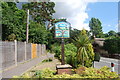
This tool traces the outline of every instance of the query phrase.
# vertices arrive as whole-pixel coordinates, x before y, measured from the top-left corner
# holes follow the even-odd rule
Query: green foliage
[[[10,41],[14,41],[16,39],[16,35],[12,33],[12,34],[8,36],[8,40]]]
[[[55,53],[55,58],[56,56],[59,60],[60,58],[61,50],[61,46],[60,46],[56,44],[55,44],[53,45],[52,46],[52,50],[51,51]]]
[[[53,60],[49,58],[49,59],[44,60],[41,62],[51,62]]]
[[[65,55],[65,63],[72,65],[73,67],[77,67],[78,63],[77,65],[76,53],[77,55],[77,47],[73,46],[75,45],[71,43],[72,44],[66,44],[64,45],[65,49],[64,53]],[[55,54],[55,58],[56,57],[59,59],[61,59],[61,46],[60,46],[56,44],[55,44],[53,45],[52,46],[52,50]]]
[[[91,20],[89,22],[90,32],[91,30],[93,37],[94,35],[99,38],[102,37],[103,34],[102,29],[102,25],[101,27],[102,24],[99,19],[95,18],[91,18]]]
[[[76,57],[77,53],[77,48],[78,47],[74,46],[74,44],[70,43],[72,44],[66,44],[65,47],[65,52],[64,50],[65,56],[65,62],[68,64],[72,65],[73,67],[77,67],[77,61]]]
[[[76,45],[77,49],[77,58],[80,64],[84,66],[88,67],[92,66],[92,61],[94,60],[94,56],[93,47],[91,43],[90,42],[89,38],[86,33],[86,30],[83,29],[78,37],[75,38],[74,43]]]
[[[48,44],[47,40],[48,34],[49,33],[46,29],[44,25],[45,24],[40,24],[36,22],[31,21],[30,25],[29,26],[29,42],[43,44]]]
[[[16,3],[12,2],[3,2],[1,3],[2,9],[2,39],[5,40],[17,39],[17,40],[21,41],[25,40],[25,30],[26,22],[25,24],[26,20],[25,21],[26,17],[26,12],[23,10],[21,10],[16,7]],[[13,36],[14,33],[15,37],[13,38],[10,37]]]
[[[26,4],[23,5],[24,10],[22,9],[18,9],[15,2],[1,2],[1,6],[0,10],[2,13],[2,19],[0,23],[2,23],[2,39],[5,40],[9,40],[11,41],[17,39],[15,40],[21,41],[25,41],[26,39],[26,26],[27,14],[25,10],[28,8],[30,8],[30,15],[31,13],[30,19],[32,15],[32,21],[30,22],[29,27],[29,42],[43,44],[47,44],[47,46],[49,46],[54,42],[53,37],[51,39],[51,36],[55,35],[53,34],[51,35],[50,31],[46,30],[45,23],[47,21],[50,19],[52,19],[52,14],[55,12],[53,8],[54,8],[55,4],[52,2],[44,2],[46,3],[42,2],[38,3],[37,2],[33,2]],[[41,5],[42,6],[39,10],[39,8],[36,8]]]
[[[112,30],[108,32],[108,36],[115,36],[116,34],[116,32]]]
[[[100,59],[100,54],[99,53],[95,53],[94,60],[94,61],[98,61],[99,63]]]
[[[40,77],[38,78],[49,78],[53,77],[53,75],[57,72],[52,70],[51,70],[48,68],[41,70],[39,74],[41,75],[39,75]],[[36,75],[37,77],[37,74]]]
[[[83,30],[83,32],[82,30],[79,36],[80,37],[76,37],[74,43],[75,44],[69,43],[70,44],[65,44],[65,52],[64,50],[65,56],[65,62],[68,64],[73,65],[71,66],[76,67],[80,64],[84,64],[84,66],[88,67],[92,66],[92,62],[94,59],[94,54],[92,46],[88,37],[87,36],[86,30]],[[55,57],[59,57],[57,58],[61,59],[61,46],[55,45],[52,46],[52,50],[55,54]],[[77,53],[78,51],[78,55]]]
[[[51,50],[52,53],[53,49],[52,51],[54,45],[55,46],[56,46],[61,44],[61,40],[59,39],[55,39],[55,27],[52,27],[49,31],[49,33],[47,39],[48,40],[47,49]],[[52,45],[53,45],[53,46],[52,47]]]
[[[88,68],[84,67],[80,67],[77,69],[75,69],[75,71],[76,73],[71,75],[67,74],[64,74],[64,73],[60,75],[56,74],[58,75],[54,74],[57,72],[52,70],[51,70],[47,68],[47,69],[35,71],[35,73],[32,77],[31,75],[31,78],[72,78],[70,79],[75,78],[98,78],[102,79],[100,78],[104,79],[103,78],[107,79],[108,77],[108,79],[117,78],[119,77],[117,73],[116,75],[116,72],[111,72],[109,68],[105,66],[100,69],[92,68],[93,67]],[[25,74],[19,77],[17,76],[14,77],[16,78],[30,78],[30,74],[28,73]]]
[[[87,76],[89,78],[118,78],[118,74],[115,72],[111,72],[110,69],[111,68],[109,68],[105,66],[100,69],[96,69],[91,67],[92,68],[86,68],[84,76]]]
[[[118,53],[120,54],[120,46],[119,48],[120,44],[120,37],[115,37],[117,38],[106,39],[104,43],[104,49],[108,51],[109,54],[113,54]]]
[[[115,31],[111,30],[107,33],[103,34],[103,37],[107,39],[115,38],[116,37],[120,37],[119,35],[119,31],[117,34]]]
[[[56,12],[55,11],[54,9],[55,3],[53,2],[30,2],[32,3],[28,3],[23,5],[23,9],[26,9],[24,10],[29,9],[30,10],[30,14],[31,14],[33,19],[35,20],[33,21],[36,21],[40,23],[45,23],[46,21],[50,21],[52,18],[52,14]]]

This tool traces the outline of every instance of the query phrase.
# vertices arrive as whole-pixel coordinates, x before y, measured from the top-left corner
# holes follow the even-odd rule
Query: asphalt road
[[[101,57],[100,62],[96,62],[95,60],[94,65],[95,68],[100,68],[104,66],[109,66],[107,67],[111,68],[111,63],[114,63],[114,67],[115,73],[116,71],[119,75],[120,73],[120,60],[108,58]]]

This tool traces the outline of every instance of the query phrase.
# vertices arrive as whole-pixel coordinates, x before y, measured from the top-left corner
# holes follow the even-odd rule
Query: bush
[[[77,53],[77,47],[73,46],[75,45],[71,43],[72,44],[65,44],[64,47],[65,47],[64,51],[65,59],[65,63],[72,65],[73,67],[77,67],[77,61],[76,57]],[[53,44],[55,45],[52,46],[52,50],[55,54],[55,58],[56,57],[59,59],[61,59],[61,46]]]
[[[96,69],[91,67],[89,68],[84,67],[80,67],[76,69],[75,70],[76,74],[68,75],[70,74],[64,74],[64,73],[60,75],[56,74],[58,75],[54,74],[57,72],[49,69],[48,68],[40,71],[40,70],[35,72],[34,76],[31,77],[32,78],[109,78],[107,79],[112,78],[118,78],[119,77],[117,73],[116,75],[116,72],[111,72],[109,68],[105,66],[100,69]],[[29,77],[28,72],[26,76],[26,74],[20,77],[23,78],[30,78],[30,76]],[[19,78],[17,76],[14,77]]]
[[[65,53],[64,51],[65,55],[65,62],[68,64],[72,65],[73,67],[77,67],[77,61],[76,57],[77,53],[77,47],[75,47],[72,43],[70,44],[66,44],[65,47]]]
[[[46,59],[41,62],[51,62],[53,60],[50,58],[48,59]]]
[[[108,53],[112,55],[112,54],[119,53],[120,55],[120,46],[119,48],[120,44],[120,37],[115,37],[117,38],[106,39],[104,43],[104,47],[103,47],[107,52],[108,50]]]
[[[61,50],[61,46],[54,44],[53,46],[52,44],[52,49],[51,49],[54,54],[55,52],[55,58],[56,56],[59,60],[60,58]]]
[[[95,53],[94,60],[94,61],[98,61],[99,63],[100,59],[100,54],[99,53]]]

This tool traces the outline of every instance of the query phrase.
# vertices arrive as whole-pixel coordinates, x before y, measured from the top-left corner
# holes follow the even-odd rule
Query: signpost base
[[[57,74],[62,74],[63,73],[68,74],[72,74],[72,66],[68,64],[62,65],[60,64],[56,66]]]

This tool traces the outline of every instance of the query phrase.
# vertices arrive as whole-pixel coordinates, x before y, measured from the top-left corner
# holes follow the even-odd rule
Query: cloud
[[[84,28],[85,29],[89,30],[89,26],[87,25],[90,23],[85,23],[85,22],[89,17],[87,12],[86,11],[88,10],[87,5],[92,2],[97,2],[97,0],[59,0],[61,1],[57,0],[58,1],[52,0],[53,1],[56,3],[55,7],[56,13],[54,14],[54,18],[61,18],[62,17],[67,18],[67,21],[71,23],[72,27],[80,30]]]
[[[117,23],[115,27],[117,32],[120,32],[120,20],[118,24]]]
[[[111,27],[111,25],[106,25],[109,27]]]

